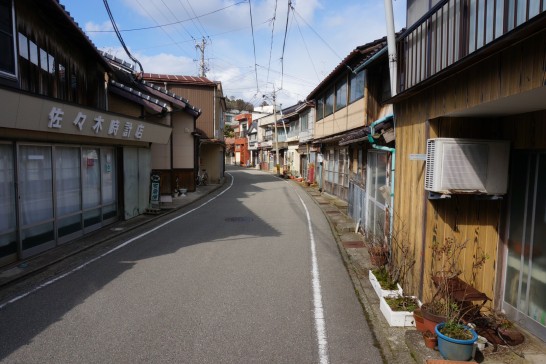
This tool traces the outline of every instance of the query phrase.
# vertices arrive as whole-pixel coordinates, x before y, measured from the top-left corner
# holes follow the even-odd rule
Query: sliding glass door
[[[546,188],[546,153],[526,152],[516,152],[511,163],[511,189],[509,215],[508,250],[506,260],[505,290],[503,307],[512,318],[518,321],[542,339],[546,339],[546,301],[543,296],[546,291]]]
[[[17,256],[16,225],[15,186],[15,165],[13,157],[13,146],[10,142],[6,144],[0,144],[0,266],[16,260]]]
[[[20,145],[18,151],[18,178],[20,213],[20,220],[22,251],[23,258],[55,246],[53,199],[52,147],[48,146],[30,145]]]

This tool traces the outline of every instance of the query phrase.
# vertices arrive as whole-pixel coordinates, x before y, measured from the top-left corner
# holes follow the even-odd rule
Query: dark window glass
[[[349,94],[350,100],[349,102],[351,103],[363,97],[364,96],[365,80],[365,71],[361,69],[357,74],[351,73]]]
[[[0,5],[0,71],[11,74],[15,74],[15,63],[14,36],[11,1],[10,0],[0,0]]]
[[[18,36],[19,40],[19,55],[23,58],[27,60],[29,59],[29,57],[28,42],[27,37],[20,33],[19,34]]]
[[[327,116],[333,113],[334,105],[334,90],[332,87],[327,93],[325,97],[324,108],[324,116]]]
[[[344,80],[343,81],[339,81],[336,86],[336,91],[335,95],[336,103],[336,111],[346,107],[347,103],[347,82],[348,81]]]
[[[30,59],[31,63],[38,66],[38,48],[36,44],[34,42],[30,41],[29,42],[29,51]]]
[[[324,103],[323,98],[320,98],[316,100],[316,109],[317,121],[323,119],[324,115]]]

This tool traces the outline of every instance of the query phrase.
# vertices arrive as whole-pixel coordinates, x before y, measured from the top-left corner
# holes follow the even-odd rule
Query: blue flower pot
[[[469,331],[472,335],[472,339],[464,340],[453,339],[441,333],[440,330],[446,323],[441,323],[435,326],[435,332],[438,338],[438,349],[443,358],[448,360],[467,361],[472,358],[474,351],[474,344],[477,340],[478,336],[476,332],[468,327],[464,326],[465,330]]]

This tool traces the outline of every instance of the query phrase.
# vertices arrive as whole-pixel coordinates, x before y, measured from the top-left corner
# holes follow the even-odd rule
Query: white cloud
[[[90,21],[91,22],[86,22],[85,25],[84,30],[87,32],[92,32],[90,33],[99,32],[112,31],[113,29],[111,22],[109,21],[104,22],[100,24]]]

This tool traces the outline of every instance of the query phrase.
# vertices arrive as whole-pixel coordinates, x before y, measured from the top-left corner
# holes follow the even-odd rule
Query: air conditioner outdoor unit
[[[426,169],[425,176],[425,190],[442,194],[476,194],[497,195],[506,194],[507,190],[510,143],[505,141],[446,138],[427,139]]]

